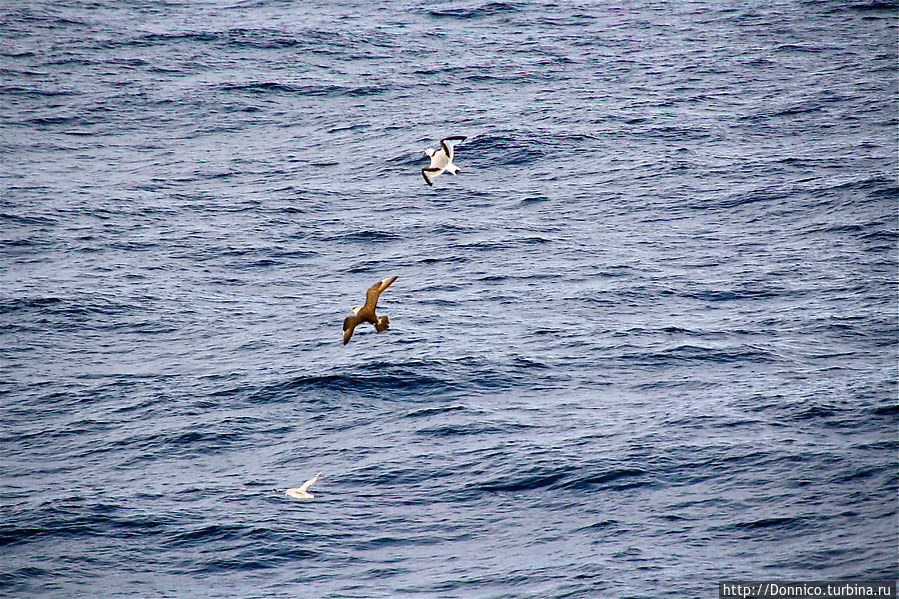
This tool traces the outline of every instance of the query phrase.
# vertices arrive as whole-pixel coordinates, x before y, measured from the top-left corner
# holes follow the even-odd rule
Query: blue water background
[[[461,2],[18,0],[0,4],[0,184],[0,476],[0,594],[12,597],[711,597],[724,579],[897,579],[897,414],[897,3],[854,0]],[[373,282],[398,274],[378,306],[392,327],[379,335],[365,324],[344,348],[340,323]],[[424,150],[445,135],[469,136],[456,150],[461,174],[423,183]],[[312,502],[293,501],[270,490],[296,485],[323,468]]]

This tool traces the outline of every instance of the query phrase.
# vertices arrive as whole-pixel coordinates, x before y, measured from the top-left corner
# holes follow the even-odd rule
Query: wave
[[[647,476],[647,472],[641,469],[631,468],[614,468],[595,474],[586,474],[576,477],[572,480],[564,485],[563,488],[583,489],[599,486],[603,488],[620,489],[650,484],[650,481],[643,478]]]
[[[893,0],[868,0],[866,1],[862,1],[850,3],[844,8],[851,10],[863,12],[872,11],[893,11],[899,8],[899,1]]]
[[[623,353],[620,358],[622,362],[635,365],[652,366],[671,366],[690,362],[703,363],[774,363],[780,360],[778,356],[770,351],[744,344],[728,347],[713,348],[686,344],[659,351]]]
[[[524,166],[541,160],[548,156],[552,143],[548,146],[542,143],[539,137],[528,131],[516,132],[509,131],[488,133],[480,135],[467,142],[466,150],[477,156],[479,161],[485,161],[496,166],[506,165],[513,166]]]
[[[559,482],[567,476],[564,472],[543,469],[538,472],[517,474],[483,482],[473,487],[477,491],[493,493],[529,491],[549,487],[557,487]]]
[[[50,217],[31,214],[22,214],[0,213],[0,220],[1,220],[12,225],[31,225],[54,226],[59,223],[59,219]]]
[[[375,360],[319,372],[305,374],[254,386],[246,385],[221,389],[213,393],[217,397],[227,397],[230,404],[253,403],[274,403],[299,401],[314,411],[341,406],[359,399],[381,399],[392,400],[412,398],[418,403],[432,401],[438,398],[453,399],[504,390],[521,385],[534,390],[548,381],[555,381],[556,372],[541,361],[511,355],[508,360],[498,362],[482,357],[463,357],[451,359],[406,359],[394,362],[386,360]],[[435,434],[466,434],[461,430],[448,429],[429,431]],[[435,408],[438,414],[459,409],[457,403],[451,403],[458,407]],[[406,416],[412,418],[433,413],[428,411],[421,413],[414,411]]]
[[[488,478],[474,487],[477,491],[492,493],[519,492],[530,491],[544,488],[576,490],[580,491],[598,488],[606,490],[622,490],[654,484],[652,480],[646,478],[647,474],[644,470],[632,468],[614,468],[596,473],[590,472],[589,468],[560,467],[554,466],[536,466],[508,475],[501,475],[493,479]],[[481,480],[486,478],[481,474]]]
[[[94,294],[71,298],[52,296],[24,297],[0,300],[0,314],[15,314],[23,312],[37,311],[48,316],[56,315],[67,318],[97,315],[107,316],[132,312],[141,307],[139,303],[128,303]]]
[[[681,297],[709,302],[726,302],[769,299],[778,297],[789,296],[804,295],[808,292],[800,291],[795,291],[784,288],[777,289],[773,288],[759,288],[757,289],[748,288],[744,289],[717,290],[713,289],[691,292],[680,293]]]
[[[248,401],[256,403],[263,403],[283,401],[293,401],[298,399],[309,400],[317,397],[327,402],[338,401],[345,395],[370,397],[375,396],[426,396],[445,393],[456,389],[456,385],[451,381],[441,377],[428,375],[406,367],[382,364],[356,368],[346,373],[299,376],[288,381],[268,385],[250,394]]]
[[[267,81],[265,82],[233,83],[220,84],[219,88],[227,92],[246,92],[256,94],[294,94],[304,96],[362,96],[377,95],[385,92],[388,88],[376,86],[355,86],[321,85],[310,84],[306,85]]]
[[[362,230],[353,230],[349,232],[336,235],[330,235],[321,237],[322,241],[331,242],[358,242],[362,243],[381,242],[389,242],[401,240],[403,236],[387,231],[369,229],[364,229]]]
[[[507,434],[515,434],[535,427],[518,423],[499,423],[479,422],[477,423],[469,423],[447,424],[423,428],[416,431],[417,435],[432,437],[454,437],[476,435]]]
[[[9,86],[0,86],[0,94],[8,95],[21,95],[31,97],[35,96],[40,97],[72,96],[78,94],[78,92],[71,90],[56,88],[46,88],[34,86],[11,85]]]
[[[781,530],[791,530],[807,522],[809,518],[803,517],[772,517],[768,518],[764,518],[735,523],[725,527],[730,530],[747,531],[752,534],[761,529],[775,528]]]
[[[872,410],[875,415],[894,415],[899,414],[899,404],[894,403],[876,407]]]
[[[478,6],[441,9],[431,9],[426,12],[431,16],[437,18],[473,19],[482,18],[510,12],[517,12],[523,10],[524,6],[516,3],[500,2],[488,2]]]
[[[7,547],[49,538],[60,539],[88,538],[98,535],[122,536],[151,534],[161,531],[173,522],[172,518],[160,516],[136,514],[118,504],[107,502],[90,502],[85,497],[74,495],[57,502],[43,502],[31,513],[23,514],[14,509],[9,511],[0,527],[0,547]],[[19,525],[20,521],[29,522],[29,525]]]

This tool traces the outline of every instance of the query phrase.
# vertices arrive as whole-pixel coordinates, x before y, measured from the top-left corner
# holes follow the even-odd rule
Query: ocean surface
[[[431,2],[227,0],[8,0],[0,5],[0,235],[0,517],[0,595],[9,597],[124,598],[451,597],[474,598],[716,597],[718,580],[897,579],[899,466],[897,242],[898,4],[874,0]],[[344,347],[341,326],[371,283],[398,275],[377,306],[392,326],[380,335],[366,323]],[[424,150],[450,134],[468,136],[455,150],[461,174],[423,181]],[[296,486],[323,468],[313,500],[297,501],[273,490]]]

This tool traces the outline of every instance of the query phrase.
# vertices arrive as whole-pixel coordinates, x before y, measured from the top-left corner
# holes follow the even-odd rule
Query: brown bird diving
[[[376,306],[381,293],[397,279],[397,275],[383,279],[371,286],[367,291],[365,304],[361,307],[353,307],[354,316],[345,318],[343,326],[343,344],[346,345],[352,337],[355,327],[359,324],[365,322],[371,323],[375,328],[377,332],[381,332],[389,328],[389,320],[387,316],[378,317],[375,312]]]

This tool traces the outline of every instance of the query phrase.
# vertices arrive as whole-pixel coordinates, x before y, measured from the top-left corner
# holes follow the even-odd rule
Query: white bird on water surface
[[[315,476],[304,483],[304,484],[297,488],[286,489],[285,494],[290,497],[298,499],[311,499],[315,496],[307,492],[309,488],[317,481],[323,472],[321,469]]]
[[[425,153],[431,160],[430,166],[422,168],[422,175],[429,186],[433,186],[433,179],[444,172],[448,172],[454,175],[461,170],[453,163],[454,153],[454,143],[468,139],[464,136],[454,136],[445,138],[440,141],[441,150],[435,150],[432,148],[425,149]]]

